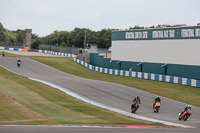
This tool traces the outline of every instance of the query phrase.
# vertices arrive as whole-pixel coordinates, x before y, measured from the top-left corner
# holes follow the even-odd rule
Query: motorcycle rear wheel
[[[159,111],[159,107],[156,107],[156,113],[160,112]]]
[[[185,121],[187,120],[189,116],[187,115],[186,114],[183,118],[184,122]]]

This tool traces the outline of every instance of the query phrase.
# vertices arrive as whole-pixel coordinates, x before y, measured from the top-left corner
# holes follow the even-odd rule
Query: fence
[[[5,47],[19,48],[24,48],[24,45],[21,43],[6,43],[2,42],[1,44],[0,42],[0,46]]]
[[[75,57],[76,55],[75,54],[67,53],[63,52],[65,53],[61,52],[57,52],[45,50],[38,50],[34,51],[37,52],[49,54],[61,56],[71,57]]]
[[[79,49],[81,48],[71,47],[66,47],[53,45],[41,44],[40,43],[39,48],[40,50],[44,50],[58,52],[68,53],[77,54],[79,53]]]

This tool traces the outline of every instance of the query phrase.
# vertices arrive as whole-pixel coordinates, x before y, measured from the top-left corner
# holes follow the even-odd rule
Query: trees
[[[25,31],[23,30],[18,29],[17,31],[13,31],[15,34],[16,32],[17,42],[18,43],[23,43],[23,42],[25,38]]]
[[[111,45],[111,34],[113,30],[114,29],[103,29],[100,31],[93,31],[89,29],[85,28],[77,28],[77,27],[73,29],[75,30],[69,31],[58,31],[56,30],[52,33],[51,34],[44,37],[38,37],[38,35],[34,34],[32,34],[32,39],[34,40],[31,47],[35,49],[38,48],[39,44],[44,44],[53,45],[73,47],[80,47],[84,48],[84,44],[85,32],[86,34],[86,43],[89,44],[93,44],[98,45],[99,48],[109,48]],[[10,44],[23,44],[23,42],[25,38],[25,31],[19,29],[15,31],[10,31],[6,29],[4,29],[2,24],[0,22],[0,42],[6,42]]]
[[[6,38],[6,42],[9,43],[13,44],[16,43],[17,43],[17,34],[11,31],[7,30],[6,29],[6,34],[7,34]]]
[[[72,46],[78,47],[82,47],[83,49],[84,46],[84,42],[85,32],[86,30],[86,34],[89,34],[90,31],[88,29],[82,28],[84,29],[79,28],[75,28],[74,30],[70,32],[70,34],[71,46],[74,45]],[[87,43],[87,40],[86,41]]]
[[[0,42],[5,42],[6,40],[6,32],[2,24],[1,23],[0,21]]]
[[[99,48],[109,48],[111,45],[111,36],[112,30],[110,29],[103,29],[99,32],[98,32],[97,36],[97,40],[96,44],[97,44]]]
[[[96,32],[89,29],[83,28],[75,28],[75,29],[69,32],[70,31],[55,31],[51,34],[47,36],[42,38],[42,43],[52,45],[57,45],[58,43],[58,46],[66,46],[73,47],[71,46],[78,47],[84,47],[84,42],[85,34],[86,32],[86,43],[89,44],[96,44],[100,46],[102,48],[104,48],[105,45],[106,49],[108,47],[111,45],[111,30],[104,29],[100,32]],[[100,38],[102,39],[99,39]]]
[[[39,49],[39,45],[42,44],[42,39],[38,38],[32,43],[32,49]]]
[[[103,29],[100,31],[98,31],[96,32],[89,29],[84,28],[80,29],[82,28],[75,28],[74,30],[70,32],[70,42],[71,46],[74,45],[76,47],[82,47],[83,49],[84,45],[84,40],[85,34],[86,32],[86,43],[89,44],[94,44],[98,45],[99,48],[109,48],[111,45],[111,36],[112,30],[110,29]]]

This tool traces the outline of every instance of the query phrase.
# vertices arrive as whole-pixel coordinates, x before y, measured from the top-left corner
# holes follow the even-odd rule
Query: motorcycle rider
[[[3,58],[5,56],[5,52],[3,50],[2,54]]]
[[[161,100],[159,96],[157,96],[154,101],[153,107],[154,109],[155,104],[158,102],[160,102],[161,105]]]
[[[192,106],[188,105],[184,108],[184,110],[183,109],[181,115],[184,111],[185,113],[188,109],[191,111],[191,107]]]
[[[21,63],[21,62],[20,58],[17,62],[18,67],[20,67]]]
[[[139,103],[140,105],[141,103],[139,96],[136,96],[133,100],[132,102],[134,103],[131,105],[131,112],[134,113],[136,112],[139,107]]]
[[[133,106],[137,103],[141,104],[141,102],[139,96],[136,96],[133,100],[133,105],[131,106]]]

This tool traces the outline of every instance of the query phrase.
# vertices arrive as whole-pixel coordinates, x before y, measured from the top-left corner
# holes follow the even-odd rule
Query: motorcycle
[[[179,113],[179,120],[183,120],[182,119],[185,121],[192,115],[192,111],[191,113],[190,109],[185,110],[187,111],[181,111],[183,112]]]
[[[21,63],[21,61],[19,59],[17,62],[17,66],[20,67]]]
[[[134,105],[133,103],[131,107],[131,112],[133,113],[137,113],[135,112],[137,111],[139,107],[139,103],[137,101]]]
[[[158,113],[161,105],[160,102],[156,102],[153,109],[154,112]]]
[[[20,63],[17,63],[17,66],[20,67]]]

